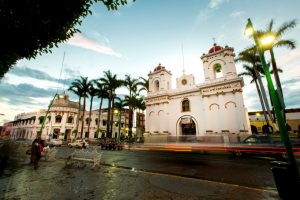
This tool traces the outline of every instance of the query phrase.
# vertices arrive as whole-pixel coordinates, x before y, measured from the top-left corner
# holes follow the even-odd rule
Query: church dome
[[[214,46],[211,48],[210,49],[208,53],[210,54],[213,53],[217,52],[223,49],[223,47],[219,46],[215,43],[214,42]]]
[[[163,68],[159,62],[159,65],[158,66],[154,68],[154,72],[159,71]]]

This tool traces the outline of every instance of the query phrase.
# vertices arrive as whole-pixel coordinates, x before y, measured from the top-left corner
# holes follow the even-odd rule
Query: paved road
[[[117,151],[103,150],[102,164],[109,166],[115,166],[115,167],[131,169],[132,168],[150,172],[180,176],[185,177],[197,178],[205,180],[214,181],[225,183],[235,184],[247,187],[276,191],[276,188],[271,170],[270,162],[272,159],[252,157],[235,157],[228,154],[209,154],[174,152],[152,151],[128,151],[130,150]],[[61,148],[57,155],[58,158],[65,158],[75,149]],[[101,151],[98,147],[91,147],[89,150],[96,148]]]
[[[102,166],[98,169],[93,169],[88,167],[82,168],[65,168],[65,159],[74,149],[61,147],[58,152],[55,161],[48,162],[42,161],[40,167],[37,171],[32,169],[34,167],[26,163],[14,171],[6,170],[4,174],[0,179],[0,199],[146,199],[231,199],[279,199],[274,184],[270,169],[269,161],[249,158],[239,159],[226,155],[208,155],[164,152],[142,151],[103,151]],[[89,148],[91,151],[94,147]]]
[[[266,189],[276,191],[276,187],[274,182],[269,159],[259,159],[251,157],[244,157],[240,158],[234,157],[229,154],[225,154],[221,155],[213,154],[186,153],[153,151],[104,151],[103,158],[103,162],[109,165],[122,166],[130,168],[141,169],[145,171],[165,174],[176,175],[186,177],[192,177],[207,180],[233,184],[260,189]]]

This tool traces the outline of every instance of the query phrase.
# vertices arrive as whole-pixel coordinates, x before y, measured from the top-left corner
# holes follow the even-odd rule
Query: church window
[[[39,119],[39,124],[42,124],[44,119],[44,116],[40,116]]]
[[[85,122],[86,120],[86,125],[88,125],[90,120],[90,118],[86,118]]]
[[[51,120],[51,116],[47,116],[48,121],[47,122],[48,124]]]
[[[190,104],[188,99],[184,99],[182,102],[182,112],[185,112],[190,111]]]
[[[155,91],[159,91],[159,81],[157,81],[159,80],[155,81]]]
[[[57,115],[55,118],[55,123],[61,123],[62,117],[61,115]]]
[[[222,69],[222,68],[221,64],[217,63],[214,65],[214,69],[216,77],[217,78],[219,78],[223,76]]]
[[[97,117],[95,120],[95,124],[98,125],[98,121],[99,121]]]
[[[69,115],[67,123],[73,123],[73,118],[74,117],[70,116]]]

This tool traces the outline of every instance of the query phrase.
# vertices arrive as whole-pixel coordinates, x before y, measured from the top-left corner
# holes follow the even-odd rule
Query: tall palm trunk
[[[281,107],[283,114],[285,122],[286,121],[285,108],[285,104],[284,100],[283,93],[281,85],[281,82],[279,77],[277,65],[275,59],[274,53],[272,47],[270,50],[271,60],[274,76],[275,81],[277,89],[277,93],[279,97]]]
[[[93,96],[91,96],[90,107],[89,117],[88,128],[88,138],[89,136],[90,130],[91,116],[92,112],[92,108]]]
[[[81,104],[81,95],[79,98],[79,104],[78,113],[76,121],[76,131],[77,129],[76,138],[77,136],[77,135],[79,127],[80,116]]]
[[[121,109],[119,114],[118,118],[119,116],[118,123],[118,135],[120,141],[120,139],[121,125],[121,123],[122,111]]]
[[[114,111],[113,112],[114,106],[114,97],[113,95],[112,100],[111,114],[111,119],[110,124],[111,128],[110,126],[111,132],[112,135],[113,133],[112,134],[113,130],[113,125]]]
[[[109,98],[108,105],[107,121],[106,127],[107,137],[110,138],[111,138],[110,131],[110,117],[111,103],[111,98]]]
[[[273,121],[274,121],[270,108],[267,97],[265,89],[260,76],[258,72],[257,68],[255,64],[253,64],[253,66],[255,70],[257,77],[260,88],[264,102],[264,103],[266,107],[269,118]]]
[[[98,131],[100,127],[100,122],[101,122],[100,118],[101,116],[101,112],[103,99],[101,96],[99,107],[98,116],[98,123],[97,127]]]
[[[255,80],[255,83],[256,87],[259,97],[262,108],[263,114],[266,122],[269,127],[269,121],[267,116],[265,107],[262,96],[261,92],[259,88],[259,86],[257,82],[257,80]]]
[[[85,113],[86,101],[86,97],[84,97],[83,110],[82,121],[81,134],[81,139],[83,135],[84,125],[84,121]]]
[[[133,112],[132,105],[129,105],[129,131],[128,132],[129,138],[132,138],[132,134],[133,120]]]

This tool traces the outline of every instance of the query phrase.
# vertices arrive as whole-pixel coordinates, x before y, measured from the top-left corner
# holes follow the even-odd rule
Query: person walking
[[[36,146],[35,148],[36,144],[37,142],[38,144],[38,139],[34,139],[33,143],[32,141],[31,150],[31,157],[30,161],[32,161],[29,163],[34,163],[36,158]]]
[[[33,147],[35,155],[34,158],[34,169],[38,169],[39,165],[40,157],[41,159],[41,154],[43,150],[44,146],[43,148],[43,140],[37,139],[37,140],[34,144],[34,149]]]

